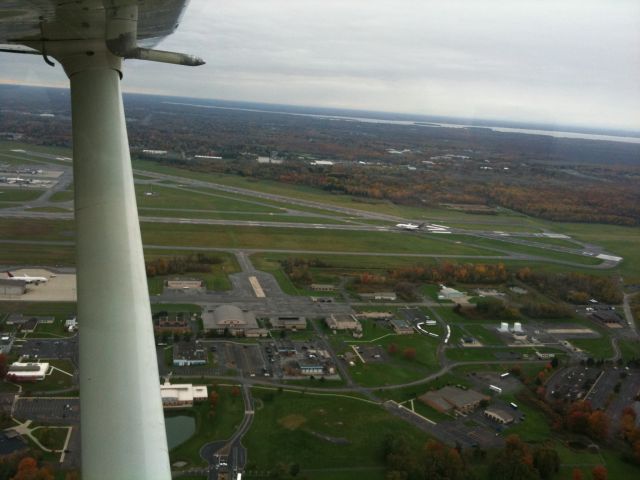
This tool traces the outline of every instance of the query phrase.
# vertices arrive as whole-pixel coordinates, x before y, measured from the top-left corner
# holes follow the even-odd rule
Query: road
[[[636,322],[634,320],[633,313],[631,309],[630,303],[630,299],[632,295],[626,292],[623,297],[623,309],[625,318],[628,324],[634,335],[638,335]]]

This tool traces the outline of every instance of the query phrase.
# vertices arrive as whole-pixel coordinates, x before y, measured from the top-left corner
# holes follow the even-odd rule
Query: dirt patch
[[[279,424],[286,429],[291,430],[295,430],[302,426],[306,422],[306,418],[304,416],[297,414],[290,414],[278,420]]]

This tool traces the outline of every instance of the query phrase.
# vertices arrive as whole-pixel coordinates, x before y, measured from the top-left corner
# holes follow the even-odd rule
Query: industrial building
[[[277,329],[282,329],[286,330],[297,331],[306,329],[307,325],[306,318],[301,316],[280,316],[276,317],[271,317],[269,321],[272,328]]]
[[[22,295],[26,293],[26,281],[22,280],[13,280],[1,278],[0,281],[0,296],[18,296]]]
[[[194,402],[203,401],[207,400],[208,396],[207,385],[195,386],[191,384],[170,384],[168,381],[160,386],[163,407],[168,409],[173,408],[188,408],[193,406]]]
[[[411,334],[416,333],[414,329],[407,321],[400,319],[392,319],[388,322],[396,334],[403,335]]]
[[[49,363],[30,363],[14,362],[10,367],[6,377],[12,381],[19,382],[39,381],[44,379],[49,368]]]
[[[435,391],[429,391],[417,398],[427,405],[443,413],[455,411],[465,414],[469,413],[476,409],[483,400],[487,400],[490,398],[472,390],[466,390],[455,387],[447,386]]]
[[[446,287],[445,285],[440,285],[440,290],[438,294],[438,300],[443,300],[458,301],[466,298],[467,296],[466,294],[450,287]]]
[[[332,314],[325,319],[326,324],[328,328],[334,331],[349,330],[354,332],[354,336],[362,334],[362,327],[358,319],[354,315],[348,314]]]
[[[180,334],[189,332],[191,330],[189,325],[190,313],[186,312],[170,312],[162,311],[153,314],[152,318],[154,325],[154,330],[158,333],[176,333]]]
[[[397,296],[395,292],[376,292],[374,293],[361,293],[360,296],[364,299],[379,301],[397,301]]]
[[[167,289],[172,290],[178,290],[185,291],[183,290],[199,291],[203,291],[203,284],[202,280],[194,280],[176,279],[171,280],[167,280],[165,285]]]
[[[484,415],[488,418],[498,423],[503,424],[509,424],[514,421],[514,417],[507,411],[501,409],[493,408],[489,408],[484,411]]]
[[[249,311],[244,311],[233,305],[221,305],[214,309],[205,309],[202,315],[204,330],[221,335],[228,334],[234,336],[259,337],[266,336],[268,333],[266,329],[260,328],[254,314]]]

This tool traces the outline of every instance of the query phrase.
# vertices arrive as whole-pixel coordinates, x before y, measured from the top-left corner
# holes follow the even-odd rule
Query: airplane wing
[[[137,39],[142,46],[151,47],[170,34],[177,28],[188,0],[88,0],[80,1],[40,0],[0,0],[0,42],[18,44],[42,40],[67,40],[104,38],[105,10],[109,8],[138,5],[138,20]]]

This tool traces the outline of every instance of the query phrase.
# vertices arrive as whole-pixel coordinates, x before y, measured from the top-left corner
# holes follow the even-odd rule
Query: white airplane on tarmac
[[[33,277],[26,275],[17,275],[19,276],[13,275],[10,271],[6,271],[9,280],[24,281],[28,284],[33,283],[37,285],[41,283],[46,283],[49,279],[45,277]]]
[[[418,224],[408,223],[400,223],[395,225],[397,229],[398,228],[403,230],[414,231],[418,230],[423,227],[424,227],[425,223]]]

